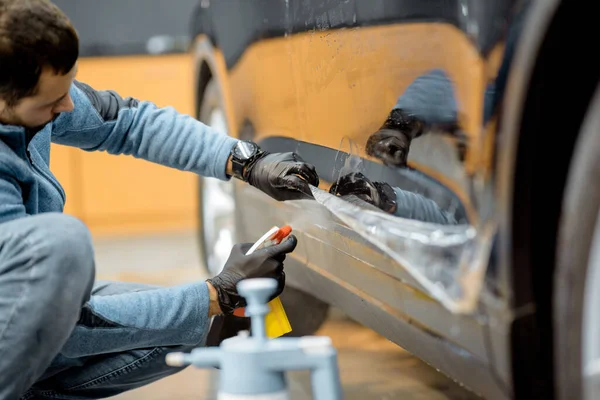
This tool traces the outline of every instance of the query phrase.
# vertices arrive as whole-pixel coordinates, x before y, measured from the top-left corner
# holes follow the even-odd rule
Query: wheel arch
[[[205,60],[201,60],[198,68],[196,85],[195,96],[195,114],[196,118],[200,118],[200,112],[204,98],[205,92],[208,84],[213,77],[212,71],[207,61]]]
[[[553,276],[556,256],[555,252],[564,191],[573,152],[586,111],[598,83],[600,65],[588,52],[578,53],[579,41],[593,39],[588,31],[593,25],[593,14],[588,6],[582,7],[577,3],[558,0],[536,2],[531,10],[518,47],[504,100],[505,108],[500,129],[500,146],[505,149],[498,161],[501,215],[503,264],[510,275],[507,280],[511,288],[511,302],[517,317],[511,329],[511,353],[520,355],[519,360],[512,356],[512,373],[515,398],[554,398],[554,364],[552,322]],[[544,146],[550,145],[554,151],[542,152],[538,146],[545,141]],[[551,178],[552,185],[541,185],[540,177]],[[556,142],[549,140],[553,134],[558,134],[560,139]]]
[[[194,77],[195,99],[195,103],[194,110],[198,119],[207,86],[211,79],[216,80],[222,97],[224,111],[226,115],[228,131],[229,136],[238,137],[238,127],[236,123],[235,114],[231,94],[229,88],[229,74],[224,57],[218,47],[213,46],[213,43],[207,35],[201,34],[195,40],[193,51],[195,70]]]

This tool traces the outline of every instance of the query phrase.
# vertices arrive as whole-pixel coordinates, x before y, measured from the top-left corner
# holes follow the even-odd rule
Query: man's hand
[[[222,272],[215,277],[207,280],[210,292],[212,286],[216,293],[218,300],[218,307],[223,314],[228,315],[232,314],[235,309],[247,306],[245,300],[237,292],[237,284],[244,279],[264,277],[277,279],[278,289],[271,299],[275,298],[281,294],[285,285],[285,274],[283,270],[283,263],[287,254],[293,251],[298,243],[295,235],[291,235],[278,245],[259,250],[250,255],[246,256],[247,251],[252,247],[252,243],[246,243],[238,244],[233,247],[228,260]],[[211,309],[213,313],[219,312],[215,305],[212,301]]]
[[[406,113],[403,110],[395,109],[390,112],[388,117],[380,129],[369,137],[366,144],[366,151],[368,155],[375,157],[383,161],[387,166],[404,167],[407,165],[407,160],[412,140],[422,134],[424,127],[423,122],[414,116]]]
[[[308,185],[319,186],[319,179],[315,167],[312,165],[304,162],[297,154],[289,152],[290,153],[282,153],[266,154],[250,165],[245,173],[248,183],[262,191],[278,201],[303,199],[312,198],[312,193]]]
[[[396,195],[391,186],[384,182],[372,182],[360,172],[353,172],[339,178],[337,182],[331,186],[329,193],[341,197],[353,195],[366,202],[381,209],[382,210],[389,213],[394,213],[397,207],[396,200]]]
[[[367,154],[379,159],[389,166],[400,167],[405,167],[407,163],[408,152],[409,152],[411,140],[409,136],[403,132],[391,129],[381,129],[369,137],[366,147]]]

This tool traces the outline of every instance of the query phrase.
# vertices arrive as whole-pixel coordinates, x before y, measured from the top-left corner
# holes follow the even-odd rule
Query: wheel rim
[[[209,273],[213,276],[218,274],[222,269],[229,256],[231,249],[235,242],[235,205],[232,182],[225,182],[212,178],[204,178],[202,189],[202,225],[205,253],[205,260]],[[224,113],[221,109],[216,108],[211,111],[208,124],[214,129],[225,134],[227,130]]]
[[[585,400],[596,399],[600,389],[600,289],[600,217],[598,217],[594,234],[588,263],[584,302],[583,319],[583,340],[582,363],[584,395]]]

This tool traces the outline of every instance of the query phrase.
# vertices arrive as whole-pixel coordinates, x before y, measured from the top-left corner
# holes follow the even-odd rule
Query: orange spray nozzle
[[[268,239],[276,243],[279,243],[285,239],[292,231],[292,230],[291,226],[287,225],[286,225],[282,227]]]

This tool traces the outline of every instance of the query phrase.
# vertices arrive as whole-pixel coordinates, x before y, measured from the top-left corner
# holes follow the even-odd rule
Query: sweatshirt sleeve
[[[25,206],[24,204],[20,187],[14,177],[4,172],[0,172],[0,223],[6,222],[27,216]],[[1,161],[0,162],[0,167],[4,167]]]
[[[113,91],[103,90],[96,90],[86,84],[75,81],[70,91],[75,107],[72,112],[61,114],[54,122],[52,139],[54,143],[77,147],[87,151],[104,151],[116,155],[125,154],[184,171],[190,171],[203,176],[227,180],[226,165],[230,152],[237,140],[214,130],[190,116],[179,113],[172,107],[160,108],[148,101],[140,101],[131,97],[123,98]]]
[[[443,210],[432,200],[418,194],[395,187],[397,207],[395,215],[399,217],[413,219],[425,222],[447,225],[455,225],[458,223],[452,213]]]

